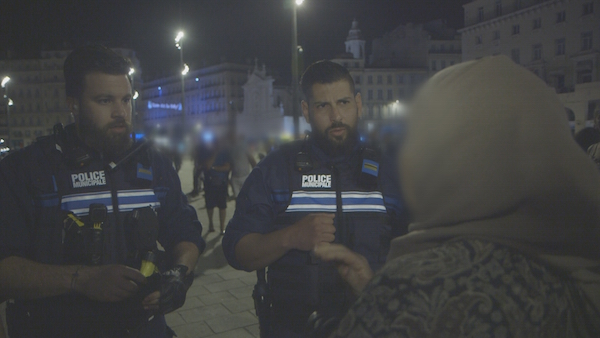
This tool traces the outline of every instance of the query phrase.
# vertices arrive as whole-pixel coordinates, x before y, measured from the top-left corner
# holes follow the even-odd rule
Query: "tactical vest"
[[[36,145],[23,151],[31,151],[21,163],[27,176],[26,186],[32,199],[34,212],[30,221],[31,245],[27,257],[44,264],[76,264],[89,265],[122,264],[138,268],[140,260],[132,250],[133,229],[129,225],[130,210],[147,206],[154,208],[160,207],[160,199],[166,192],[162,186],[161,175],[154,172],[152,165],[152,153],[148,148],[141,149],[129,160],[120,164],[114,170],[99,160],[92,160],[84,165],[69,163],[65,147],[56,142],[53,136],[39,137]],[[53,328],[58,336],[89,336],[91,331],[100,335],[121,335],[123,327],[131,327],[131,322],[140,316],[139,299],[132,298],[121,303],[97,303],[79,295],[64,295],[45,299],[12,301],[7,308],[7,318],[11,332],[26,336],[53,336],[52,332],[36,332],[40,327]],[[83,242],[70,243],[69,233],[66,223],[76,217],[82,224],[89,224],[90,204],[102,204],[106,209],[106,217],[101,226],[101,258],[95,263],[90,262]],[[131,149],[137,149],[138,143]]]
[[[270,192],[274,202],[288,205],[276,218],[277,229],[291,225],[311,213],[335,213],[334,224],[336,228],[335,242],[344,245],[366,257],[373,270],[377,270],[385,262],[391,238],[390,233],[391,228],[378,178],[379,164],[377,156],[363,156],[371,150],[360,148],[348,158],[338,162],[320,162],[311,154],[311,164],[306,171],[299,171],[299,166],[303,166],[298,156],[306,153],[306,145],[296,143],[283,150],[287,157],[289,188]],[[317,309],[336,315],[343,313],[354,300],[350,291],[346,290],[336,269],[332,264],[317,261],[308,251],[292,250],[277,261],[269,266],[267,276],[272,296],[274,321],[285,321],[291,326],[300,330],[310,314]]]

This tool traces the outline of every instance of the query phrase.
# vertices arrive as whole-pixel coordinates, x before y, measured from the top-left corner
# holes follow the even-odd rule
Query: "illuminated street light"
[[[131,115],[131,125],[132,123],[131,130],[133,139],[135,140],[135,136],[136,108],[136,103],[135,99],[137,98],[137,93],[135,90],[135,80],[134,82],[135,76],[134,78],[135,69],[131,66],[128,74],[130,78],[131,82],[131,86],[133,94],[132,98],[133,100],[131,103],[132,108]]]
[[[175,38],[175,47],[179,50],[180,58],[180,62],[182,66],[183,70],[181,73],[181,81],[182,101],[181,106],[182,104],[182,115],[181,119],[182,127],[185,126],[185,117],[186,113],[185,106],[185,75],[189,72],[189,68],[183,61],[183,42],[184,32],[179,30]]]
[[[176,47],[179,49],[181,49],[181,45],[179,43],[182,38],[183,38],[184,34],[182,31],[179,31],[175,39]]]
[[[296,139],[299,138],[299,107],[298,82],[299,82],[298,57],[299,51],[297,39],[297,7],[303,3],[303,0],[295,0],[295,5],[293,5],[292,36],[292,50],[291,48],[292,56],[292,110],[294,130],[294,136]]]
[[[10,81],[10,77],[6,76],[5,76],[2,81],[1,83],[1,87],[4,88],[6,88],[7,83]]]
[[[8,96],[8,84],[10,80],[10,76],[6,76],[2,79],[1,86],[4,90],[4,97],[6,100],[6,113],[7,135],[7,140],[6,144],[9,149],[11,146],[11,131],[10,124],[11,126],[10,119],[10,106],[14,105],[13,104],[13,102]]]

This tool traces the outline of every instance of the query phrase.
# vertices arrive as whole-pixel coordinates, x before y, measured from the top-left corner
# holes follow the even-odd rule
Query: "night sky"
[[[0,58],[6,58],[9,49],[14,58],[38,58],[42,49],[64,49],[90,42],[100,42],[115,47],[134,48],[141,62],[145,79],[179,72],[179,53],[172,41],[180,28],[185,31],[184,60],[193,69],[223,61],[253,63],[255,58],[277,72],[284,79],[289,78],[292,12],[290,0],[63,0],[2,0],[0,15]],[[463,4],[470,0],[306,0],[298,10],[298,41],[304,50],[304,60],[306,64],[320,59],[331,58],[345,51],[344,42],[353,19],[357,19],[367,43],[402,24],[419,23],[442,18],[453,28],[463,28]]]

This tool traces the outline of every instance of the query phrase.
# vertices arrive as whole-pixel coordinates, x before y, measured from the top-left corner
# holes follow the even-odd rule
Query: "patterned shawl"
[[[600,175],[592,162],[574,141],[568,126],[565,110],[554,91],[535,75],[504,56],[494,56],[459,64],[437,73],[421,89],[415,99],[409,118],[408,134],[402,150],[400,163],[403,187],[415,220],[409,227],[409,234],[393,241],[389,259],[435,246],[442,242],[461,237],[477,237],[508,245],[530,254],[574,278],[598,308],[600,308],[600,238]]]

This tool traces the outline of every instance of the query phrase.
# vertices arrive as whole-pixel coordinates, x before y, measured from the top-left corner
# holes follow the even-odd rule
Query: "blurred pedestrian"
[[[231,182],[233,198],[236,199],[243,184],[250,173],[251,169],[256,165],[256,161],[249,151],[249,148],[243,136],[238,136],[234,141],[231,148],[231,161],[232,165],[231,176]]]
[[[220,234],[223,234],[225,230],[225,223],[227,203],[229,174],[231,169],[231,161],[229,153],[221,144],[220,142],[215,139],[211,156],[206,162],[204,176],[205,174],[204,184],[206,208],[209,221],[209,232],[214,232],[213,213],[215,207],[219,209],[219,214]]]
[[[204,179],[204,175],[205,167],[207,161],[211,156],[211,150],[207,146],[205,141],[201,139],[195,144],[192,155],[194,163],[193,174],[193,190],[187,194],[191,197],[197,197],[202,190],[202,183]]]

